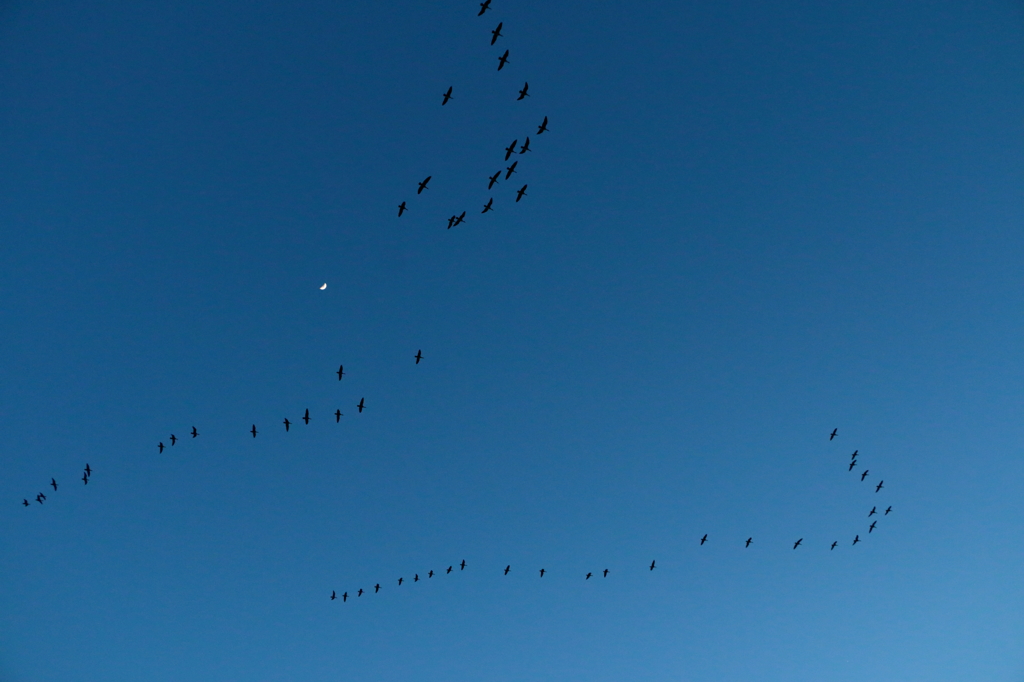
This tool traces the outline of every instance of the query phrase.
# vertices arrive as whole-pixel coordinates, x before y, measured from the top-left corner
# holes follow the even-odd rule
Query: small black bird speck
[[[365,406],[365,399],[361,398],[360,402],[357,406],[359,413],[360,413],[364,410]]]
[[[830,436],[830,441],[834,439],[836,437],[837,433],[837,429],[834,429]]]
[[[336,591],[332,591],[332,593],[330,597],[331,600],[335,600],[336,598]]]
[[[516,168],[518,161],[512,164],[511,166],[507,167],[506,172],[505,179],[508,180],[512,174],[516,172]]]
[[[507,575],[510,571],[510,565],[507,565],[504,570],[504,575]]]
[[[880,491],[884,486],[884,481],[881,481],[877,484],[876,489],[876,493]]]
[[[516,204],[520,201],[522,197],[526,195],[526,190],[528,186],[529,185],[525,185],[520,189],[518,190],[516,200]]]
[[[343,369],[343,365],[339,365],[339,369],[337,372],[339,381],[341,381],[345,373],[344,373]]]
[[[653,571],[656,566],[656,562],[654,561],[653,560],[649,568],[650,571]]]
[[[51,485],[55,491],[58,489],[58,485],[54,478],[51,478]]]
[[[502,36],[501,31],[502,25],[503,27],[503,22],[499,22],[497,26],[492,32],[492,38],[490,44],[494,45],[497,39]]]
[[[398,205],[398,217],[401,217],[406,210],[407,212],[407,202],[404,201]]]
[[[417,194],[421,194],[423,190],[428,189],[427,185],[433,176],[426,176],[428,177],[418,184]]]
[[[509,50],[506,50],[502,56],[499,59],[498,71],[502,70],[508,62]]]
[[[869,470],[865,470],[862,474],[861,477],[861,481],[864,481],[866,477],[869,473]]]
[[[442,106],[447,105],[448,101],[452,99],[452,94],[453,88],[451,85],[443,95],[443,99]]]
[[[286,417],[283,422],[284,425],[286,429],[286,432],[291,430],[290,429],[290,422]]]
[[[838,541],[834,541],[831,546],[830,551],[833,550],[834,550],[838,543],[836,542]]]
[[[517,101],[523,100],[524,98],[529,96],[528,91],[529,85],[527,81],[523,87],[520,91],[518,96]]]
[[[483,16],[486,11],[490,8],[490,4],[492,0],[483,0],[485,1],[479,4],[481,8],[477,16]]]
[[[344,415],[340,411],[340,409],[339,409],[335,411],[336,423],[340,423],[340,417]]]
[[[419,364],[423,357],[422,355],[422,351],[418,350],[417,354],[414,356],[415,360],[415,364]]]
[[[307,426],[310,420],[309,412],[308,407],[306,410],[305,408],[305,413],[303,419]]]
[[[890,506],[885,510],[884,515],[887,515],[892,511],[892,507]]]
[[[516,147],[518,143],[518,139],[515,139],[509,146],[505,148],[506,153],[505,156],[505,162],[509,159],[512,154],[516,153]]]
[[[592,573],[588,572],[585,577],[585,580],[589,580],[592,576]]]
[[[746,540],[745,547],[749,547],[749,546],[752,542],[752,537],[751,537]]]
[[[546,570],[542,568],[539,572],[541,578],[543,577],[546,571]]]
[[[493,198],[492,196],[484,206],[481,212],[483,214],[494,210],[492,206],[493,202]]]
[[[803,538],[800,539],[794,543],[793,549],[795,550],[802,542]]]
[[[499,171],[490,177],[489,181],[488,190],[492,189],[495,183],[497,183],[502,171]]]
[[[608,573],[609,573],[609,569],[604,569],[603,572],[603,577],[607,577]]]
[[[702,545],[707,541],[708,537],[708,535],[706,534],[701,538],[700,543],[700,545]]]
[[[171,444],[173,447],[176,443],[177,437],[173,434],[171,434],[170,437]]]
[[[538,128],[537,134],[539,135],[548,130],[547,126],[548,122],[548,118],[549,117],[545,116],[542,123]]]

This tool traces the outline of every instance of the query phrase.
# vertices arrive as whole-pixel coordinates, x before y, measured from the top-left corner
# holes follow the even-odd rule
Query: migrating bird
[[[868,516],[869,518],[877,513],[877,507],[873,507]]]
[[[434,574],[434,573],[431,569],[428,574],[428,578],[432,578]]]
[[[453,568],[454,567],[450,566],[447,569],[446,574],[450,574],[452,572]]]
[[[343,376],[344,376],[343,365],[340,365],[338,371],[336,372],[338,376],[339,381],[341,381]]]
[[[507,575],[510,571],[510,565],[507,565],[504,570],[504,575]]]
[[[398,585],[400,586],[403,582],[404,579],[401,576],[398,580]]]
[[[876,493],[880,491],[884,486],[883,485],[884,481],[881,481],[877,484],[876,489]]]
[[[255,425],[253,423],[251,430],[251,431],[253,438],[255,438],[258,432],[256,429]]]
[[[521,147],[519,154],[524,154],[531,151],[529,146],[530,144],[530,139],[531,138],[527,137],[524,144]]]
[[[342,596],[343,602],[347,602],[347,599],[348,595],[346,591]]]
[[[359,412],[360,414],[363,410],[365,406],[364,402],[366,398],[361,398],[360,402],[357,406]]]
[[[856,465],[857,464],[856,460],[854,460],[850,463],[848,471],[852,471],[852,470]]]
[[[892,507],[890,506],[885,510],[884,515],[887,515],[892,511]]]
[[[41,504],[46,500],[46,495],[40,492],[41,493],[38,493],[36,497],[36,501]]]
[[[834,550],[838,543],[836,542],[838,541],[834,541],[831,546],[830,551]]]
[[[528,185],[524,184],[524,186],[518,190],[516,200],[516,204],[520,201],[522,197],[526,195],[526,190],[528,186]]]
[[[283,422],[285,426],[286,430],[286,432],[290,430],[290,422],[286,417]]]
[[[516,167],[519,161],[515,161],[511,166],[507,167],[507,171],[505,177],[506,180],[508,180],[512,174],[516,172]]]
[[[502,70],[508,62],[509,50],[506,50],[502,56],[499,59],[498,71]]]
[[[406,204],[407,202],[403,201],[402,203],[398,205],[398,217],[401,217],[406,210],[408,210]]]
[[[515,149],[518,143],[518,139],[515,139],[509,146],[505,148],[506,153],[505,157],[505,161],[509,160],[510,156],[515,153],[516,153]]]
[[[418,574],[414,574],[414,582],[418,582],[419,580]]]
[[[447,105],[448,101],[452,99],[452,94],[453,88],[451,85],[443,95],[443,99],[442,106]]]
[[[419,364],[423,356],[421,350],[418,350],[417,354],[414,356],[415,360],[415,364]]]
[[[452,229],[450,228],[454,225],[456,218],[456,216],[452,215],[448,220],[448,225],[447,229]]]
[[[58,486],[54,478],[51,478],[51,485],[55,491],[57,490]]]
[[[496,28],[492,30],[492,34],[491,45],[495,44],[497,39],[502,36],[501,31],[502,25],[503,27],[503,22],[499,22]]]
[[[460,215],[455,217],[455,221],[453,226],[457,226],[465,221],[466,211],[463,211]]]
[[[305,408],[305,413],[303,419],[307,426],[310,420],[309,412],[308,407],[306,410]]]
[[[176,443],[177,438],[176,437],[174,434],[171,434],[170,437],[171,444],[173,447]]]
[[[89,478],[87,474],[83,473],[83,477],[82,478],[84,485],[87,485],[88,483]]]
[[[460,570],[464,570],[466,566],[466,564],[465,560],[462,560],[460,566]]]
[[[802,542],[803,538],[800,539],[794,543],[793,549],[795,550]]]
[[[162,453],[165,447],[163,443],[159,441],[158,445],[158,449],[160,453]]]
[[[340,412],[339,408],[335,413],[336,419],[336,423],[340,423],[340,417],[344,414]]]
[[[543,577],[546,571],[546,570],[542,568],[539,572],[541,578]]]
[[[585,580],[589,580],[592,576],[592,573],[588,572],[585,577]]]
[[[27,499],[23,499],[23,506],[27,507],[31,505]]]
[[[652,562],[649,568],[650,571],[653,571],[655,567],[656,561],[652,560]]]
[[[752,542],[752,537],[751,537],[746,540],[745,547],[749,547],[749,546]]]
[[[855,545],[859,542],[860,542],[859,537],[859,535],[856,535],[854,540],[852,544]]]
[[[524,88],[519,91],[519,95],[516,101],[520,101],[529,96],[528,91],[528,86],[529,88],[528,82],[524,82]]]
[[[855,460],[859,452],[859,450],[855,450],[853,454],[852,452],[851,458]]]
[[[379,583],[378,582],[375,586],[375,593],[379,592],[379,590],[381,587]]]
[[[834,439],[836,437],[837,433],[837,429],[834,429],[830,436],[830,441]]]
[[[361,587],[358,591],[357,596],[360,597],[364,592],[364,591]]]
[[[501,174],[500,170],[492,176],[491,176],[489,181],[488,190],[492,189],[494,184],[496,184]]]
[[[91,476],[92,471],[88,463],[87,463],[85,467],[85,473],[87,476]]]
[[[428,189],[427,185],[433,176],[426,176],[428,177],[418,184],[417,194],[421,194],[424,189]]]
[[[609,573],[609,569],[604,569],[603,573],[603,577],[607,577],[608,573]]]
[[[493,197],[488,199],[490,200],[485,204],[481,213],[484,214],[490,211],[494,210],[492,206],[493,202]]]
[[[875,521],[873,521],[869,528],[869,533],[871,533],[875,528],[877,524],[877,520]]]
[[[706,534],[701,538],[700,543],[700,545],[702,545],[707,541],[708,535]]]
[[[331,600],[335,600],[336,598],[336,591],[332,591],[332,593],[330,597]]]
[[[861,477],[861,481],[864,481],[866,477],[869,473],[869,470],[865,470],[862,474]]]
[[[485,1],[479,4],[481,8],[477,16],[483,16],[484,14],[490,7],[491,0],[483,0]]]
[[[547,126],[548,122],[548,118],[549,117],[545,116],[541,124],[538,128],[537,134],[539,135],[548,130]]]
[[[196,438],[199,435],[197,430],[194,426],[192,427],[191,436],[192,438]]]

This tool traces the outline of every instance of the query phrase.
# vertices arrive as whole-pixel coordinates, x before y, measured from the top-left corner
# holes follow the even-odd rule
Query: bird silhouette
[[[463,211],[460,215],[455,217],[455,221],[453,226],[457,226],[465,221],[466,211]]]
[[[516,172],[516,167],[519,161],[515,161],[511,166],[507,167],[506,172],[505,179],[508,180],[512,174]]]
[[[592,576],[592,573],[588,572],[585,577],[585,580],[589,580]]]
[[[507,575],[510,571],[510,565],[507,565],[504,570],[504,575]]]
[[[650,572],[654,570],[656,566],[656,562],[652,560],[652,562],[649,568]]]
[[[87,463],[84,470],[87,476],[91,476],[92,471],[89,464]]]
[[[465,560],[462,560],[460,566],[460,570],[464,570],[466,566],[467,565]]]
[[[490,9],[490,5],[492,0],[483,0],[485,1],[479,4],[481,8],[477,16],[483,16],[486,11]]]
[[[878,483],[876,487],[876,493],[880,491],[884,486],[884,480]]]
[[[892,511],[892,507],[890,506],[885,510],[884,515],[887,515]]]
[[[82,478],[84,485],[87,485],[88,483],[89,478],[87,474],[83,473],[83,477]]]
[[[453,88],[451,85],[443,95],[442,106],[446,105],[452,98],[452,94]]]
[[[338,376],[339,381],[341,381],[345,373],[344,373],[343,369],[343,365],[340,365],[338,371],[336,372]]]
[[[838,541],[834,541],[831,546],[830,551],[834,550],[838,543],[836,542]]]
[[[860,542],[859,537],[859,535],[856,535],[854,540],[852,544],[855,545],[859,542]]]
[[[332,593],[330,597],[331,600],[335,600],[336,598],[336,591],[332,591]]]
[[[541,578],[543,577],[546,571],[546,570],[542,568],[539,572]]]
[[[160,453],[162,453],[165,447],[163,443],[159,441],[158,445],[158,449]]]
[[[251,430],[252,437],[255,438],[258,432],[256,429],[255,425],[253,423]]]
[[[877,513],[877,507],[873,507],[871,511],[869,512],[868,516],[869,518]]]
[[[837,429],[834,429],[830,436],[830,441],[834,439],[836,437],[837,433]]]
[[[875,529],[877,524],[877,520],[875,521],[873,521],[869,528],[869,533],[870,533]]]
[[[360,413],[364,410],[365,406],[365,398],[361,398],[360,403],[357,404],[358,412]]]
[[[529,86],[528,82],[525,82],[524,87],[519,91],[519,95],[517,101],[523,100],[524,98],[529,96],[528,91]]]
[[[403,579],[401,576],[398,580],[398,584],[399,586],[403,583]]]
[[[700,543],[700,545],[702,545],[707,541],[708,535],[706,534],[701,538]]]
[[[54,478],[51,478],[51,485],[55,491],[58,489],[58,485]]]
[[[449,566],[447,569],[446,574],[450,574],[452,571],[453,570],[453,566]]]
[[[493,197],[489,198],[488,202],[485,204],[481,213],[484,214],[490,211],[494,210],[492,206],[493,202]]]
[[[342,596],[343,602],[347,602],[348,593],[346,591]]]
[[[452,215],[448,220],[448,225],[447,229],[451,229],[451,227],[455,224],[456,218],[456,216]]]
[[[173,434],[171,434],[169,439],[171,443],[172,446],[176,445],[177,437]]]
[[[749,546],[752,542],[752,537],[751,537],[746,540],[745,547],[749,547]]]
[[[794,543],[793,549],[795,550],[801,543],[802,545],[803,538],[800,539]]]
[[[537,134],[539,135],[548,130],[547,126],[548,122],[548,118],[549,117],[545,116],[541,124],[538,128]]]
[[[427,176],[427,178],[420,182],[418,187],[417,194],[421,194],[424,189],[428,189],[427,185],[433,176]]]
[[[518,137],[507,147],[505,149],[506,152],[505,157],[505,162],[509,159],[512,154],[516,153],[515,149],[518,143]]]
[[[428,578],[432,578],[434,574],[434,573],[431,569],[428,573]]]
[[[524,184],[524,186],[518,190],[516,200],[516,204],[520,201],[522,197],[526,195],[526,190],[528,186]]]
[[[307,426],[310,420],[309,412],[308,407],[306,410],[305,408],[305,413],[303,419]]]
[[[45,494],[39,492],[36,497],[36,501],[40,504],[44,504],[42,503],[47,499]]]
[[[856,450],[852,453],[851,458],[852,459],[856,459],[857,455],[858,457],[859,450]]]
[[[527,137],[524,143],[521,147],[519,153],[521,155],[526,153],[530,151],[530,139],[531,138]]]
[[[607,577],[608,573],[609,573],[609,569],[604,569],[603,572],[603,577]]]
[[[378,583],[374,586],[375,592],[375,593],[379,592],[379,590],[381,587],[379,583]]]
[[[361,587],[358,591],[357,596],[360,597],[364,592],[364,591]]]
[[[28,500],[23,498],[23,506],[28,507],[30,506],[30,504]]]
[[[869,470],[865,470],[862,474],[861,477],[861,481],[863,482],[868,474],[869,474]]]
[[[422,354],[421,350],[418,350],[417,354],[414,356],[415,360],[415,364],[419,364],[423,357]]]
[[[850,463],[848,471],[852,471],[852,469],[856,466],[857,462],[858,461],[854,460]]]
[[[495,44],[497,39],[502,36],[501,31],[502,25],[503,27],[503,22],[499,22],[496,28],[492,30],[492,38],[490,44],[493,45]]]
[[[290,429],[290,422],[286,417],[283,422],[284,425],[286,429],[286,432],[291,430]]]
[[[508,62],[509,50],[506,50],[502,56],[499,59],[498,71],[502,70]]]
[[[340,417],[344,415],[340,411],[340,409],[339,409],[335,411],[336,423],[340,423]]]
[[[406,210],[408,210],[406,204],[407,202],[403,201],[402,203],[398,205],[398,217],[401,217]]]
[[[418,574],[414,574],[414,582],[418,582],[419,580]]]
[[[498,179],[503,171],[499,171],[492,176],[490,176],[488,187],[488,191],[493,188],[494,184],[498,183]]]

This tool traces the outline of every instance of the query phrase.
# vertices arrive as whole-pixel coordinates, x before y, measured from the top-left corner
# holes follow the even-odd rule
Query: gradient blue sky
[[[1014,1],[817,3],[496,1],[484,19],[473,2],[93,2],[3,0],[0,9],[0,677],[3,681],[438,680],[1024,681],[1024,592],[1021,587],[1024,474],[1024,7]],[[531,134],[546,114],[551,123],[510,182],[486,190],[510,140]],[[895,508],[862,545],[849,546],[875,503]],[[467,570],[399,587],[395,582],[466,559]],[[196,425],[202,434],[158,455],[155,444]],[[62,485],[43,506],[20,507],[54,476]],[[327,596],[379,583],[383,590],[344,604]],[[846,471],[855,448],[870,481]],[[448,232],[445,218],[465,209],[468,222]],[[506,35],[492,48],[489,31],[501,20]],[[314,421],[282,431],[309,407]],[[86,461],[95,471],[87,488],[77,480]],[[442,110],[439,96],[452,84],[456,99]],[[528,79],[531,98],[514,101]],[[497,211],[478,214],[491,195]]]

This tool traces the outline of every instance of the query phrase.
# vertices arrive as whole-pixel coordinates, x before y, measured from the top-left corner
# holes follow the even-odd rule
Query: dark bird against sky
[[[502,171],[499,171],[492,176],[490,178],[488,186],[488,190],[492,189],[494,185],[498,182],[498,179],[501,175]]]
[[[520,101],[529,96],[528,91],[529,85],[526,81],[523,88],[519,91],[519,95],[516,101]]]
[[[286,429],[286,432],[290,430],[290,422],[286,417],[283,422],[284,425]]]
[[[422,351],[418,350],[416,355],[414,356],[415,360],[415,364],[419,364],[423,357],[422,355]]]
[[[174,434],[171,434],[169,439],[173,447],[176,444],[177,438]]]
[[[307,426],[310,420],[309,412],[308,407],[306,410],[305,408],[305,413],[303,419]]]
[[[538,128],[537,134],[539,135],[548,130],[548,118],[546,115]]]
[[[524,186],[518,190],[516,200],[515,200],[517,204],[520,201],[522,197],[526,195],[526,190],[528,186],[524,184]]]
[[[877,484],[876,489],[876,493],[880,491],[884,486],[884,481],[881,481]]]
[[[652,562],[649,568],[650,571],[652,571],[655,569],[656,565],[656,561],[652,560]]]
[[[256,429],[255,425],[253,423],[251,430],[252,437],[255,438],[258,432]]]
[[[702,545],[707,541],[708,535],[706,534],[701,538],[700,543],[700,545]]]
[[[51,478],[51,485],[55,491],[58,489],[58,485],[54,478]]]
[[[158,445],[158,449],[160,453],[162,453],[165,447],[163,443],[159,441]]]
[[[401,217],[406,210],[408,210],[406,204],[407,202],[404,201],[398,205],[398,217]]]
[[[338,371],[336,372],[338,376],[338,380],[341,381],[345,373],[344,373],[343,369],[343,365],[340,365]]]
[[[427,185],[433,176],[427,176],[423,181],[419,183],[417,194],[421,194],[423,190],[428,189]]]
[[[856,465],[857,464],[856,460],[854,460],[850,463],[848,471],[852,471],[852,470]]]
[[[507,575],[510,571],[510,565],[507,565],[504,570],[504,575]]]
[[[876,527],[877,523],[877,519],[876,521],[873,521],[869,528],[869,533],[873,532],[873,531]]]
[[[516,152],[516,147],[518,143],[518,139],[515,139],[510,145],[505,148],[506,153],[505,156],[505,161],[509,160],[510,156]]]
[[[495,44],[497,39],[502,36],[501,31],[504,22],[499,22],[496,28],[491,31],[492,37],[490,44],[493,45]]]
[[[837,433],[837,429],[834,429],[830,436],[830,441],[834,439],[836,437]]]
[[[838,543],[836,542],[838,541],[834,541],[831,546],[830,551],[833,550],[834,550]]]
[[[541,578],[543,578],[544,575],[546,571],[543,567],[539,572]]]
[[[446,105],[452,98],[452,94],[453,88],[451,85],[443,95],[442,106]]]
[[[749,547],[749,546],[752,542],[752,537],[751,537],[746,540],[745,547]]]
[[[197,430],[195,426],[193,426],[191,432],[191,438],[195,438],[199,435]]]
[[[360,402],[356,405],[360,414],[364,409],[365,407],[365,398],[361,398]]]
[[[509,50],[506,50],[502,56],[499,59],[498,71],[502,70],[508,62]]]
[[[799,539],[795,542],[793,548],[794,550],[799,546],[802,544],[803,538]]]
[[[339,409],[335,411],[336,423],[340,423],[340,417],[344,415],[340,411],[340,409]]]
[[[519,151],[520,155],[524,154],[530,151],[530,139],[531,138],[527,137],[524,143],[521,147]]]
[[[892,507],[890,506],[885,510],[884,515],[887,515],[892,511]]]
[[[486,11],[490,9],[490,5],[492,0],[483,0],[485,1],[479,4],[481,8],[477,16],[483,16]]]
[[[865,470],[862,474],[861,477],[861,481],[864,481],[866,477],[869,473],[869,470]]]
[[[512,165],[508,167],[506,172],[505,179],[508,180],[512,174],[516,172],[516,168],[518,161],[512,163]]]
[[[484,206],[481,212],[483,214],[494,210],[492,206],[493,202],[493,197],[488,199],[488,201]]]

